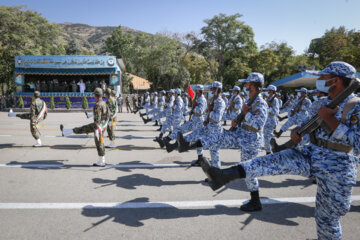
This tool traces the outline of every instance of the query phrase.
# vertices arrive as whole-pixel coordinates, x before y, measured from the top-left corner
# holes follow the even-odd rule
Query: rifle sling
[[[314,132],[310,134],[310,142],[315,145],[326,148],[336,151],[339,151],[347,153],[351,153],[353,149],[351,146],[340,144],[321,139],[316,138]]]

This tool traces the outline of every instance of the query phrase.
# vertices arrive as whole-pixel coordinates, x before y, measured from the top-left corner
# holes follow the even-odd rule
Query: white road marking
[[[110,202],[96,203],[92,202],[82,203],[0,203],[0,209],[132,209],[155,208],[183,208],[206,207],[226,206],[229,207],[234,206],[238,206],[242,204],[248,200],[242,199],[240,200],[226,200],[192,201],[161,202]],[[315,203],[315,197],[299,197],[297,198],[285,198],[265,199],[261,199],[262,204],[267,205],[277,204],[292,203]],[[353,201],[360,201],[360,195],[351,196]]]
[[[13,135],[0,135],[0,137],[11,137]]]
[[[171,164],[124,164],[112,165],[108,164],[103,168],[123,168],[127,169],[132,168],[174,168],[189,167],[189,165]],[[76,165],[74,166],[70,165],[72,164],[67,165],[61,164],[29,164],[23,163],[25,164],[0,164],[0,167],[7,168],[59,168],[76,167]],[[101,169],[97,167],[96,167],[96,169]]]

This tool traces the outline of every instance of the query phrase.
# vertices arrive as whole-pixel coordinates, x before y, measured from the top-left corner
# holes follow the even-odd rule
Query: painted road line
[[[145,169],[154,168],[180,168],[189,167],[189,165],[173,164],[122,164],[114,165],[108,164],[104,167],[100,169],[107,168],[115,168],[124,169],[143,168],[147,168]],[[29,164],[26,163],[22,164],[0,164],[0,168],[65,168],[80,167],[84,167],[84,165],[78,165],[80,166],[75,165],[57,164]],[[94,166],[90,165],[89,164],[89,168]],[[94,167],[94,168],[98,169],[100,168],[98,167]]]
[[[0,203],[0,209],[139,209],[164,208],[184,208],[207,207],[225,206],[229,207],[242,205],[245,202],[249,200],[245,199],[242,199],[240,200],[220,200],[198,201],[187,201],[165,202],[110,202],[96,203],[92,202],[82,203]],[[263,205],[283,204],[290,203],[315,203],[315,197],[299,197],[297,198],[284,198],[264,199],[260,199]],[[360,195],[352,196],[352,201],[360,201]]]
[[[0,137],[11,137],[13,135],[0,135]]]
[[[94,149],[97,147],[93,146],[73,146],[69,145],[69,146],[64,145],[58,146],[39,146],[41,147],[27,146],[16,145],[6,144],[2,144],[1,146],[0,144],[0,149],[7,148],[22,148],[27,149],[31,148],[44,149]],[[129,147],[125,146],[117,146],[119,147],[110,148],[106,148],[109,149],[128,150],[158,150],[162,148],[156,147],[149,147],[133,146]]]
[[[139,129],[117,129],[114,131],[118,131],[133,132],[154,132],[157,130],[147,130],[143,129],[145,130]],[[29,129],[0,129],[0,131],[29,131]],[[39,129],[41,133],[41,131],[55,131],[60,132],[60,129]]]

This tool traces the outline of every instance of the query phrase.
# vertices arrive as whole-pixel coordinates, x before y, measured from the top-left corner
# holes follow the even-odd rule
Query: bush
[[[66,101],[65,105],[66,109],[70,109],[71,108],[71,104],[68,94],[66,97]]]
[[[83,96],[82,108],[85,110],[88,108],[88,101],[86,97],[87,96]]]
[[[20,108],[24,108],[24,103],[22,97],[23,96],[20,96],[17,103],[19,109]]]
[[[55,107],[54,96],[51,96],[50,103],[49,102],[49,107],[50,109],[54,109]]]

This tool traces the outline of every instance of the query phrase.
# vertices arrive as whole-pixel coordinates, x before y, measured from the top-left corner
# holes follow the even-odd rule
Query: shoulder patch
[[[351,126],[356,125],[359,123],[359,119],[357,115],[353,115],[352,117],[351,115],[350,122]]]

